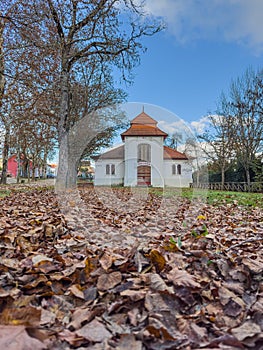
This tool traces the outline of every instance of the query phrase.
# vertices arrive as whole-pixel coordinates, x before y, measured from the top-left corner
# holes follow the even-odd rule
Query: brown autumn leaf
[[[231,329],[231,333],[240,341],[242,341],[248,338],[254,337],[256,335],[261,334],[261,330],[260,326],[255,323],[251,321],[245,321],[241,326]]]
[[[40,266],[38,265],[44,262],[50,261],[51,263],[53,260],[53,259],[45,255],[39,254],[40,255],[33,256],[32,259],[33,266]]]
[[[120,291],[120,295],[124,297],[129,297],[130,300],[134,302],[135,302],[144,298],[146,294],[146,290],[142,290],[136,291],[138,290],[133,290],[127,289],[129,290],[125,290],[121,292]]]
[[[249,258],[251,257],[246,257],[242,259],[242,263],[253,273],[255,274],[259,274],[263,272],[263,258],[258,257],[260,256],[255,256],[254,254],[254,259]]]
[[[84,292],[80,289],[82,289],[80,285],[75,284],[71,286],[68,289],[68,291],[72,293],[72,294],[78,298],[85,300],[83,299],[85,299],[84,294]]]
[[[215,348],[215,347],[218,348],[218,345],[222,344],[223,345],[229,346],[240,349],[244,349],[244,347],[240,341],[235,337],[234,336],[229,334],[225,334],[214,339],[206,345],[205,349],[207,349],[207,346]]]
[[[97,286],[98,290],[105,291],[106,291],[113,288],[120,283],[121,283],[122,279],[122,274],[118,271],[113,272],[108,274],[103,274],[98,277]]]
[[[48,310],[46,310],[42,308],[41,313],[40,325],[45,325],[52,326],[55,322],[56,318],[56,314]]]
[[[218,290],[218,294],[220,299],[221,304],[224,306],[224,313],[228,316],[236,317],[237,316],[245,309],[245,304],[243,300],[234,293],[226,288],[221,286]]]
[[[41,317],[41,310],[42,309],[31,306],[27,306],[23,307],[19,307],[21,308],[13,307],[6,307],[2,312],[0,316],[0,320],[1,324],[10,325],[18,325],[35,326],[39,325]]]
[[[82,337],[92,342],[98,342],[98,343],[102,342],[106,339],[110,338],[111,334],[102,323],[95,319],[89,323],[78,330],[76,332],[77,335]]]
[[[166,263],[166,261],[164,257],[158,250],[154,249],[150,251],[149,255],[151,263],[155,266],[156,270],[158,273],[162,271],[165,267]]]
[[[99,260],[101,266],[106,272],[111,267],[113,263],[113,259],[112,255],[109,254],[105,252],[101,258]]]
[[[72,331],[80,328],[87,323],[88,323],[93,320],[96,316],[100,316],[104,313],[106,309],[105,305],[97,305],[93,307],[85,307],[85,303],[84,305],[78,308],[74,311],[70,322],[67,327]]]
[[[182,286],[194,288],[199,288],[201,287],[199,283],[196,280],[195,276],[192,275],[187,272],[188,271],[182,270],[177,269],[179,268],[174,267],[167,275],[168,280],[172,282],[176,286]]]
[[[43,350],[48,348],[42,343],[42,342],[37,339],[30,337],[27,332],[25,327],[21,325],[22,326],[6,326],[0,325],[0,347],[1,349],[12,350]]]
[[[165,291],[171,294],[174,294],[174,290],[173,287],[171,287],[167,286],[167,285],[163,279],[159,274],[158,274],[151,273],[146,276],[149,278],[150,282],[150,288],[156,291],[162,292]]]
[[[77,344],[79,339],[79,335],[78,337],[75,332],[72,332],[66,329],[63,330],[63,331],[58,334],[58,338],[64,341],[65,341],[71,345],[73,345],[75,347]]]
[[[118,343],[116,350],[125,350],[129,349],[136,350],[142,350],[142,342],[138,340],[136,340],[135,336],[132,334],[122,334]]]

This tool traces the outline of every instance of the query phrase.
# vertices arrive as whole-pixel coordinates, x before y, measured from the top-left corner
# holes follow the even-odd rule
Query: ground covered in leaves
[[[174,349],[263,349],[263,287],[262,282],[263,260],[262,250],[263,234],[263,207],[243,206],[236,201],[222,201],[209,204],[197,198],[184,198],[178,194],[132,191],[128,189],[104,189],[82,188],[78,198],[58,196],[48,188],[25,190],[19,188],[0,200],[0,349],[12,350],[67,349],[130,349],[134,350],[153,349],[159,350]]]

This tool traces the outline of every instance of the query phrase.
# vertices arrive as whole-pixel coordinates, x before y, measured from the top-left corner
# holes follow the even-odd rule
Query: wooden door
[[[141,165],[137,167],[137,185],[141,186],[145,185],[147,186],[151,185],[151,166],[145,165]]]

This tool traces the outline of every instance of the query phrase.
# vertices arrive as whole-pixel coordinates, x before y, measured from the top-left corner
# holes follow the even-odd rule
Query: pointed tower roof
[[[131,125],[135,124],[139,124],[146,125],[155,126],[157,125],[157,121],[155,120],[143,111],[142,113],[141,113],[132,120],[131,121]]]
[[[130,128],[121,134],[122,139],[127,136],[161,136],[165,138],[168,136],[167,133],[164,132],[157,127],[157,121],[152,118],[147,114],[144,111],[141,113],[130,122],[131,125]]]

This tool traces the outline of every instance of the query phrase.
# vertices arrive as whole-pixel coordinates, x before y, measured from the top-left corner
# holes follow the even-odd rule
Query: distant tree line
[[[209,126],[203,134],[199,136],[203,149],[208,159],[209,182],[220,182],[223,184],[226,182],[247,182],[249,186],[253,182],[258,182],[263,181],[263,69],[255,71],[249,67],[242,77],[232,81],[228,92],[223,92],[219,98],[216,113],[208,115]]]

